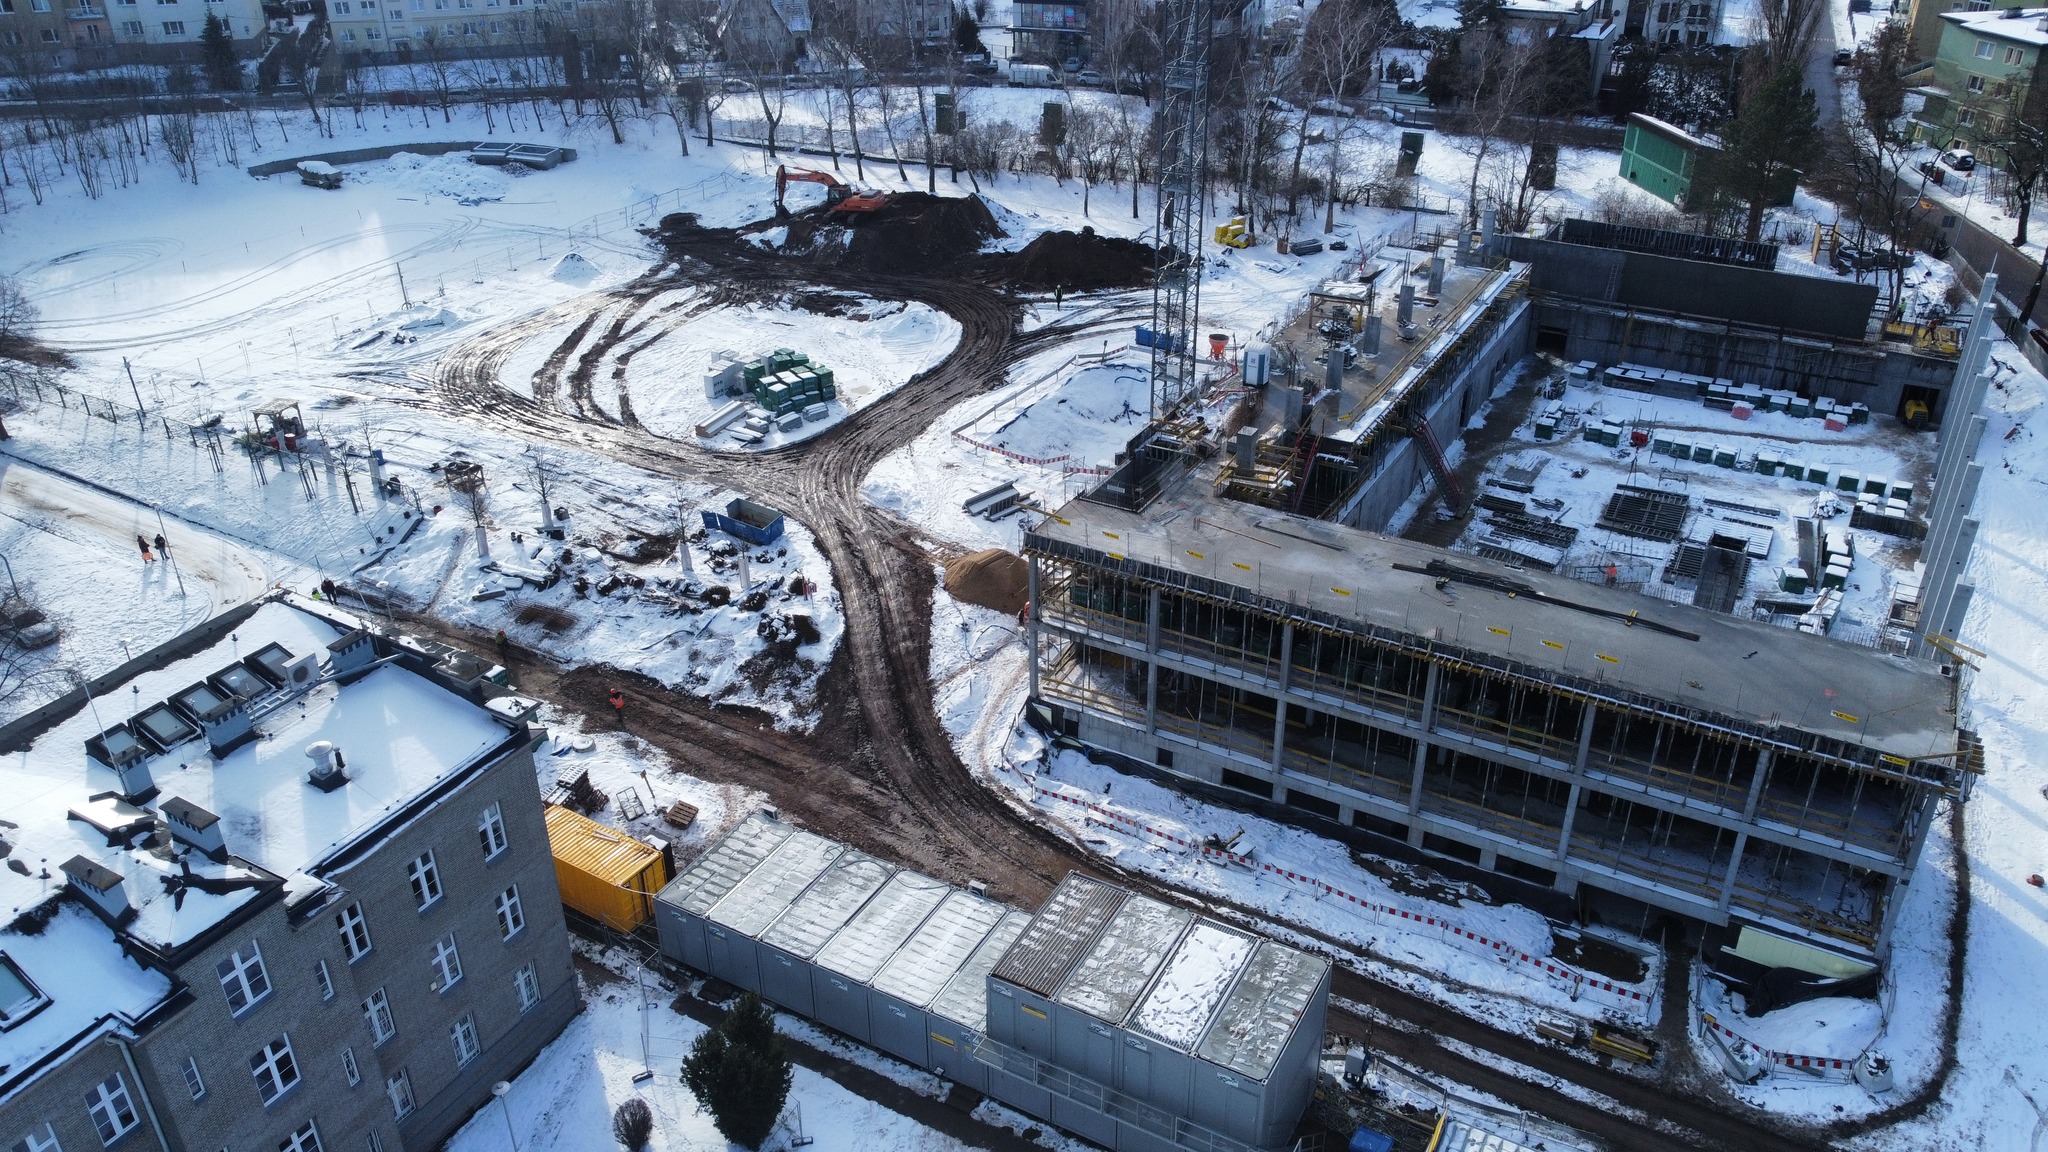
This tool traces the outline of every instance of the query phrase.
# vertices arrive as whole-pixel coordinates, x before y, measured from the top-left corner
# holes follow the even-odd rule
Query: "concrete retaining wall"
[[[479,142],[474,141],[419,143],[381,146],[297,157],[254,165],[248,168],[250,176],[261,178],[295,171],[297,164],[306,161],[318,161],[338,165],[386,159],[401,152],[432,156],[473,149]]]

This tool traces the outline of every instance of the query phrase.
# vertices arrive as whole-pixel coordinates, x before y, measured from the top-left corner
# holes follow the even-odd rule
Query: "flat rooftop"
[[[1437,647],[1512,662],[1538,676],[1553,676],[1600,690],[1651,696],[1677,709],[1711,712],[1744,724],[1795,729],[1907,760],[1952,754],[1957,746],[1951,682],[1928,663],[1571,579],[1211,496],[1200,484],[1181,482],[1140,513],[1076,499],[1029,531],[1026,548],[1064,544],[1097,564],[1142,564],[1167,579],[1182,575],[1234,585],[1282,612],[1301,609],[1405,635]],[[1434,561],[1520,586],[1562,604],[1455,580],[1442,590],[1424,569]]]
[[[346,685],[326,682],[297,693],[253,682],[257,738],[216,759],[206,738],[158,704],[228,670],[256,682],[244,658],[327,658],[329,644],[360,626],[344,615],[285,596],[262,605],[219,641],[134,675],[0,759],[8,786],[0,796],[0,827],[11,866],[0,869],[0,917],[10,924],[66,887],[69,876],[105,889],[132,910],[118,934],[145,952],[169,957],[261,897],[319,889],[324,868],[344,866],[355,843],[384,821],[505,746],[512,733],[491,711],[398,664],[379,665]],[[161,999],[168,983],[125,957],[123,942],[72,893],[44,933],[0,932],[0,951],[53,1002],[27,1024],[0,1033],[0,1066],[20,1068],[110,1014],[132,1014]],[[87,742],[138,715],[159,717],[151,732],[170,734],[144,758],[155,793],[130,803],[117,773],[88,754]],[[347,780],[328,791],[309,784],[307,747],[326,740],[341,751]],[[226,858],[217,861],[167,835],[169,815],[222,835]]]

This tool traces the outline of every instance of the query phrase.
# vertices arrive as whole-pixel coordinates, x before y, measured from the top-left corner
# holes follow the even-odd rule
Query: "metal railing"
[[[1260,1152],[1257,1148],[1149,1104],[984,1036],[972,1051],[974,1059],[1118,1121],[1131,1124],[1193,1152]]]

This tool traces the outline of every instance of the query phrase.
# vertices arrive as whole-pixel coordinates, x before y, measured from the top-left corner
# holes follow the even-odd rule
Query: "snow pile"
[[[1087,466],[1115,455],[1146,422],[1150,399],[1149,370],[1133,364],[1111,363],[1078,370],[1055,391],[1018,412],[1007,421],[983,433],[981,424],[966,431],[969,436],[986,445],[1025,457],[1041,459],[1064,457]]]
[[[468,204],[502,200],[509,191],[510,177],[502,172],[472,163],[462,151],[432,156],[401,152],[391,156],[382,168],[364,166],[372,183],[387,183],[401,189],[427,196],[441,196]]]
[[[560,258],[549,273],[551,279],[560,282],[581,284],[586,283],[595,277],[599,272],[598,268],[578,252],[570,251]]]

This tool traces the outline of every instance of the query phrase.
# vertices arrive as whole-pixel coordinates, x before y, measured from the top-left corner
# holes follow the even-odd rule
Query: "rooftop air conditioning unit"
[[[317,652],[308,654],[290,661],[284,667],[285,687],[288,691],[297,692],[303,691],[313,686],[320,678],[320,661]]]

